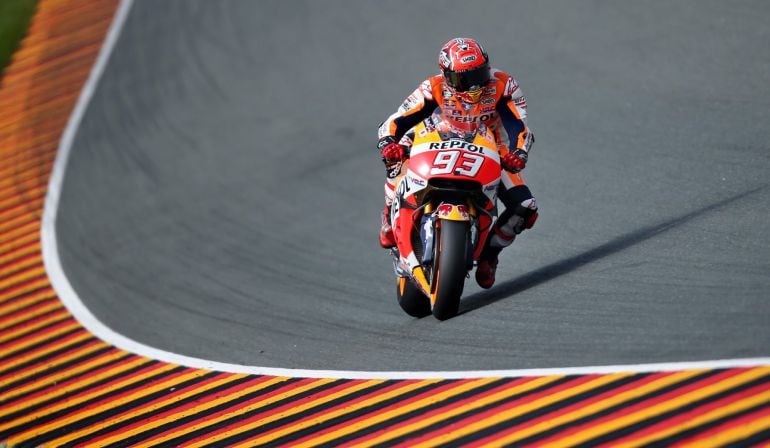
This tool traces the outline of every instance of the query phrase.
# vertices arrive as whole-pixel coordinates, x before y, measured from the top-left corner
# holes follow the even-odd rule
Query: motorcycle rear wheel
[[[397,280],[397,293],[398,303],[405,312],[411,316],[421,318],[431,314],[430,301],[410,279],[399,277]]]
[[[432,308],[432,313],[438,320],[445,320],[457,315],[467,272],[467,264],[466,259],[469,234],[468,222],[442,220],[440,230],[440,237],[437,246],[431,278],[432,279],[431,290],[435,292],[436,298]]]

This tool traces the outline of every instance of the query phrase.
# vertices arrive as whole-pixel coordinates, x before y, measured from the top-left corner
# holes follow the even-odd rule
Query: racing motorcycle
[[[501,171],[500,156],[492,133],[482,124],[457,122],[450,117],[434,114],[413,128],[414,135],[408,159],[404,161],[396,181],[396,193],[391,210],[391,221],[397,246],[391,249],[397,282],[397,296],[399,304],[407,314],[417,317],[422,317],[432,314],[441,321],[457,315],[466,277],[479,257],[496,215],[496,200]]]

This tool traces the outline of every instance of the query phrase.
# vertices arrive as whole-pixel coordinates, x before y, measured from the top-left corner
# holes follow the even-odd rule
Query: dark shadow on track
[[[515,279],[504,282],[493,289],[475,294],[463,299],[461,304],[460,314],[464,314],[514,295],[571,272],[588,264],[614,254],[666,232],[674,229],[694,219],[745,198],[766,189],[770,186],[766,184],[727,198],[675,218],[625,234],[595,248],[569,258],[543,267]]]

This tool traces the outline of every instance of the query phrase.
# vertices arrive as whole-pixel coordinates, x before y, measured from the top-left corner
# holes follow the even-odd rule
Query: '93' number
[[[437,152],[430,173],[432,175],[440,175],[452,173],[471,177],[475,177],[478,173],[484,161],[484,156],[454,150]]]

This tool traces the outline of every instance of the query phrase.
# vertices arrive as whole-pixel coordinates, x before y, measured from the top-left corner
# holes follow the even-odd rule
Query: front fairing
[[[413,245],[413,230],[425,223],[420,218],[425,210],[433,211],[429,207],[441,205],[430,198],[442,197],[442,191],[462,190],[470,202],[485,204],[485,214],[494,208],[501,172],[499,153],[494,139],[483,127],[470,132],[463,130],[457,132],[451,127],[443,126],[432,117],[416,127],[408,161],[404,165],[401,176],[397,179],[396,198],[390,212],[400,256],[400,263],[406,272],[411,272],[420,265],[423,254],[415,252]]]
[[[501,173],[500,158],[496,143],[492,135],[483,125],[472,123],[459,130],[455,124],[442,119],[439,115],[434,115],[416,127],[408,165],[406,171],[406,176],[413,193],[427,186],[430,180],[435,179],[450,182],[477,182],[489,200],[495,201]]]

